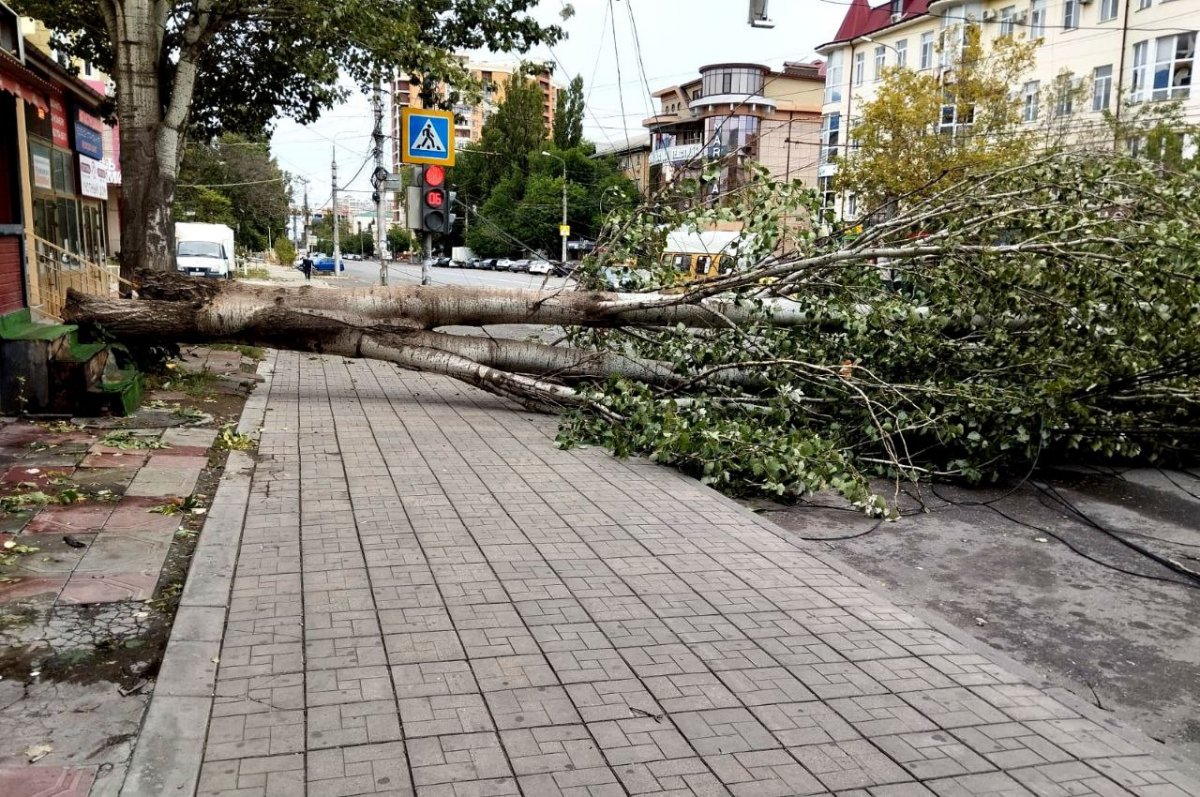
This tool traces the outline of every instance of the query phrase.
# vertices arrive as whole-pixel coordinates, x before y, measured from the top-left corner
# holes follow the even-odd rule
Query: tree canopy
[[[959,50],[940,53],[949,66],[950,80],[930,71],[898,67],[888,68],[874,97],[858,106],[859,118],[854,121],[854,149],[839,161],[838,181],[840,188],[858,197],[860,207],[875,207],[894,199],[918,193],[946,178],[961,179],[1024,161],[1035,144],[1034,128],[1022,124],[1022,97],[1014,92],[1033,65],[1036,48],[1032,43],[1012,37],[999,37],[988,50],[981,42],[979,27],[967,24],[963,32],[963,42]]]
[[[585,108],[584,85],[582,77],[577,75],[571,82],[568,89],[558,93],[554,123],[553,141],[556,149],[565,150],[580,146],[583,142],[583,120]]]
[[[479,145],[468,146],[460,155],[452,176],[461,201],[473,210],[466,242],[476,253],[489,258],[525,254],[529,248],[552,255],[559,249],[564,165],[566,169],[568,220],[574,234],[594,240],[600,233],[602,212],[633,206],[637,187],[620,172],[612,158],[596,158],[594,146],[582,138],[583,81],[577,76],[569,89],[559,94],[559,111],[567,116],[556,116],[553,138],[548,139],[543,119],[542,93],[535,83],[517,75],[509,83],[503,100],[483,128]],[[577,142],[563,149],[559,143]]]
[[[237,245],[252,251],[262,251],[269,247],[268,237],[281,235],[286,224],[291,196],[290,181],[271,155],[267,141],[234,133],[225,133],[216,138],[191,143],[185,152],[173,212],[177,220],[223,223],[235,229]]]
[[[555,41],[563,34],[558,27],[542,25],[528,13],[537,0],[330,0],[286,0],[268,3],[242,0],[15,0],[16,11],[41,19],[55,32],[53,45],[64,54],[83,58],[111,75],[116,87],[116,109],[120,122],[123,180],[122,269],[128,276],[141,269],[173,269],[171,209],[178,174],[188,135],[204,140],[225,131],[257,135],[281,115],[309,123],[346,94],[338,81],[343,74],[363,88],[396,70],[418,77],[468,88],[473,82],[455,52],[466,49],[524,52],[537,43]]]

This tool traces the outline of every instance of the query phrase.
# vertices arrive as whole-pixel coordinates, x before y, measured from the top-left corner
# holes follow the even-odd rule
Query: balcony
[[[734,109],[741,108],[749,114],[767,115],[775,111],[777,104],[775,100],[759,95],[752,95],[731,93],[702,96],[689,104],[694,115],[709,113],[716,111],[727,112]]]
[[[679,112],[661,113],[642,120],[642,126],[653,131],[664,129],[684,124],[692,124],[698,121],[696,112],[689,110],[684,110]]]

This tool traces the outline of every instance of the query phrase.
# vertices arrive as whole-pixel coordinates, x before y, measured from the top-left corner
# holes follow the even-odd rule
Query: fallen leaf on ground
[[[32,745],[24,751],[24,755],[27,756],[29,763],[35,763],[53,751],[53,746],[46,744]]]

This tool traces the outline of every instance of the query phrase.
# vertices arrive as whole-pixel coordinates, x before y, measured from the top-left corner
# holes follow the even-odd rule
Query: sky
[[[541,22],[562,24],[568,38],[551,48],[537,47],[524,58],[557,62],[556,73],[564,85],[576,74],[583,75],[588,100],[584,135],[597,144],[616,143],[645,133],[640,120],[654,114],[650,92],[695,78],[699,67],[714,62],[745,61],[779,68],[784,61],[801,61],[815,57],[814,47],[833,38],[849,0],[768,0],[768,12],[775,25],[773,29],[751,28],[747,21],[748,0],[573,0],[575,15],[564,22],[559,17],[565,0],[542,0],[534,14]],[[369,96],[354,89],[348,101],[328,111],[315,123],[304,127],[284,118],[278,122],[271,148],[285,172],[309,179],[309,202],[316,208],[330,198],[332,157],[336,151],[340,185],[359,197],[369,197],[371,164],[363,165],[370,153],[372,118]],[[472,56],[514,58],[518,55],[477,51]],[[384,158],[387,169],[391,164],[390,149]],[[302,200],[302,188],[297,184],[297,203]],[[391,125],[385,120],[385,134]]]

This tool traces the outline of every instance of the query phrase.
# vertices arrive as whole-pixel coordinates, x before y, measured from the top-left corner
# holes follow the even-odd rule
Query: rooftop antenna
[[[751,27],[760,28],[773,28],[775,23],[768,18],[767,7],[767,0],[749,0],[749,23]]]

